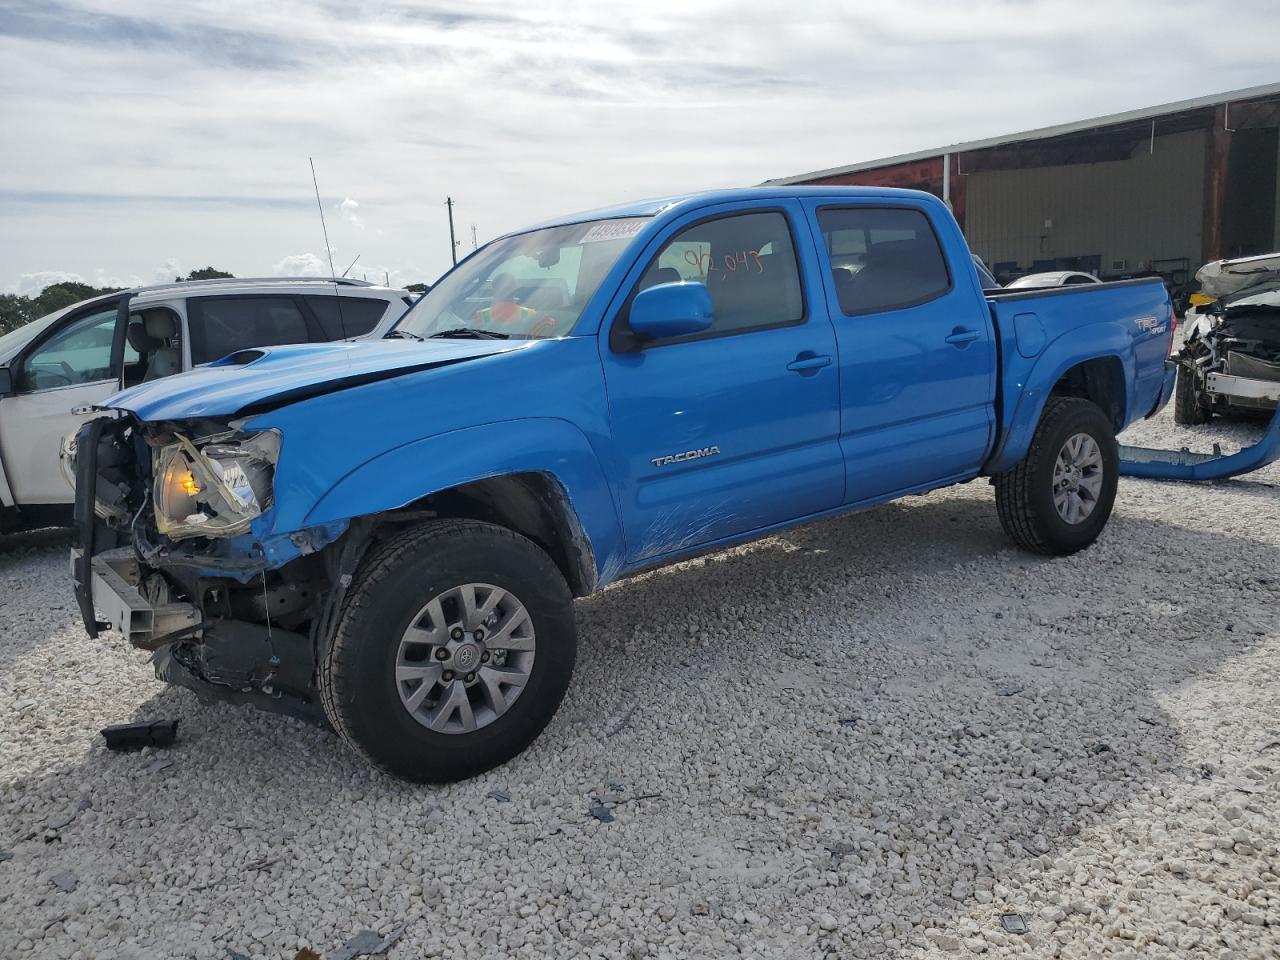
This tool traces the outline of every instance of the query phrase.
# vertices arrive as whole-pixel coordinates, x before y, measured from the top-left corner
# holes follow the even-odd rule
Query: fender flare
[[[1004,429],[1002,438],[981,472],[991,475],[1002,473],[1016,465],[1025,456],[1051,390],[1069,370],[1083,363],[1101,359],[1118,361],[1123,368],[1125,390],[1122,402],[1121,422],[1127,424],[1132,404],[1131,394],[1136,382],[1136,365],[1131,335],[1119,322],[1102,321],[1064,332],[1047,345],[1023,375],[1007,373],[1005,377],[1005,391],[1017,389],[1019,393],[1016,406]],[[1087,343],[1087,349],[1081,349],[1080,343]],[[1010,359],[1010,351],[1006,351],[1006,361]],[[1011,386],[1008,380],[1016,378],[1015,382]]]
[[[571,422],[552,418],[526,418],[467,427],[416,440],[381,454],[356,467],[325,492],[308,512],[304,525],[310,527],[400,509],[429,495],[472,482],[520,473],[540,473],[549,476],[561,491],[566,518],[585,540],[594,561],[593,584],[600,587],[616,577],[625,554],[620,516],[608,480],[586,435]]]

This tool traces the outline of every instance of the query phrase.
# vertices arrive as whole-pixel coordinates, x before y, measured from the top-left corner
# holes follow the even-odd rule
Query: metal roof
[[[1129,111],[979,140],[966,142],[785,177],[766,180],[765,184],[792,184],[939,157],[945,155],[980,150],[1027,141],[1046,139],[1128,123],[1154,119],[1164,116],[1227,103],[1280,95],[1279,82]]]

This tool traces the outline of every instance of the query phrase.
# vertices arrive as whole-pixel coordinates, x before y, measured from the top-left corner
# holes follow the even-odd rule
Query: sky
[[[0,292],[33,293],[59,278],[113,285],[150,284],[208,264],[241,276],[330,274],[308,157],[314,160],[336,270],[393,284],[435,280],[451,263],[445,199],[453,196],[460,251],[471,250],[473,224],[480,242],[553,216],[634,199],[731,186],[1280,80],[1280,5],[1271,0],[1078,2],[802,2],[511,2],[427,0],[168,0],[0,0]]]

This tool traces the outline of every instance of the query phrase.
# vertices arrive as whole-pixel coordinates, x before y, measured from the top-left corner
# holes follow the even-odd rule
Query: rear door
[[[601,344],[629,563],[641,563],[840,505],[844,469],[838,442],[838,388],[834,334],[816,275],[813,249],[798,203],[739,203],[721,213],[700,211],[674,222],[647,250],[629,279],[627,303],[640,288],[682,280],[707,284],[715,312],[710,332],[647,344],[641,350],[626,351],[626,303]]]
[[[100,403],[119,389],[120,361],[112,358],[118,322],[119,301],[99,302],[69,314],[25,350],[11,365],[14,393],[0,399],[0,452],[11,491],[17,505],[71,503],[72,490],[61,474],[59,455],[61,441],[95,413],[74,411]]]
[[[300,298],[286,294],[264,294],[260,295],[209,296],[188,298],[187,306],[191,363],[197,365],[210,362],[234,352],[255,347],[313,342],[327,339],[318,325],[309,315]]]
[[[846,463],[845,502],[852,503],[975,475],[985,457],[994,428],[996,353],[991,321],[961,238],[951,222],[936,221],[929,207],[869,198],[858,201],[805,201],[825,259],[828,304],[835,328],[840,360],[841,445]]]

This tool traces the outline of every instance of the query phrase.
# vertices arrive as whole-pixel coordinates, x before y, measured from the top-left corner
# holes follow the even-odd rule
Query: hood
[[[523,348],[537,341],[465,340],[417,341],[393,339],[384,340],[273,346],[243,350],[190,371],[133,387],[106,399],[102,406],[130,411],[144,421],[195,419],[205,417],[239,417],[260,413],[309,398],[376,381]]]
[[[1229,260],[1220,260],[1207,263],[1196,272],[1195,277],[1200,283],[1202,292],[1208,296],[1220,298],[1269,279],[1280,277],[1280,252]]]

